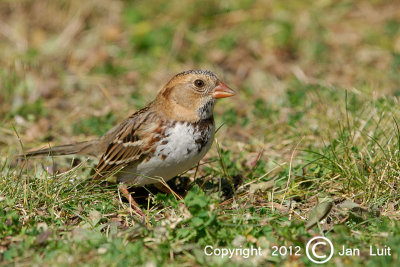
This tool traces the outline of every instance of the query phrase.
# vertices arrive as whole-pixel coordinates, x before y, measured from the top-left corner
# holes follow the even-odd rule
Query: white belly
[[[212,145],[215,130],[213,123],[204,131],[199,131],[198,127],[193,127],[188,123],[176,123],[175,126],[169,129],[165,132],[167,137],[159,141],[153,157],[138,164],[124,168],[118,178],[120,182],[136,185],[144,185],[159,182],[161,176],[166,181],[167,181],[194,166],[202,159]],[[167,141],[165,144],[161,141]],[[199,140],[203,141],[201,144]]]

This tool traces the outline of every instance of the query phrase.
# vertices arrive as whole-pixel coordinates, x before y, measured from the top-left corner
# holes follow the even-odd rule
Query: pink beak
[[[212,97],[215,99],[230,97],[236,94],[233,90],[229,88],[226,84],[220,81],[218,81],[217,85],[212,92]]]

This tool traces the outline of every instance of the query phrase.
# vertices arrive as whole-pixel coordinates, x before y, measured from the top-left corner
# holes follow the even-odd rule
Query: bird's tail
[[[90,155],[97,155],[100,145],[100,139],[96,139],[94,140],[75,143],[57,146],[44,148],[36,150],[28,151],[25,153],[18,156],[18,158],[22,159],[26,157],[45,156],[71,155],[75,154]]]

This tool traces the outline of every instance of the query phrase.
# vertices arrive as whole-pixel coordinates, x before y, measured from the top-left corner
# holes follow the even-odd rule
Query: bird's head
[[[214,104],[216,99],[229,97],[235,95],[235,92],[224,83],[218,79],[216,75],[210,71],[200,70],[189,70],[175,75],[164,87],[159,93],[156,102],[160,103],[164,103],[164,112],[175,119],[194,122],[203,119],[207,119],[212,117]]]

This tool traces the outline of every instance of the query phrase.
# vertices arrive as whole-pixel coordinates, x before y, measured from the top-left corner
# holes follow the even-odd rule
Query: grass
[[[400,115],[398,110],[400,54],[400,21],[396,15],[399,5],[385,1],[252,1],[246,0],[222,2],[209,0],[201,2],[161,1],[34,1],[21,0],[0,2],[0,211],[0,265],[92,265],[251,266],[264,264],[314,266],[305,254],[306,244],[313,236],[324,235],[332,241],[336,252],[343,248],[360,248],[360,256],[335,256],[325,265],[374,266],[396,266],[400,261],[400,165]],[[147,216],[147,222],[141,222],[121,199],[115,184],[93,184],[90,178],[97,159],[84,157],[30,159],[25,165],[14,158],[24,149],[84,140],[103,134],[116,123],[150,101],[162,85],[174,74],[190,68],[212,69],[226,83],[238,92],[237,96],[217,103],[215,114],[217,125],[222,125],[211,150],[199,165],[169,184],[184,200],[159,192],[151,187],[133,190]],[[260,248],[263,256],[208,257],[203,250],[208,244],[216,248]],[[274,246],[300,247],[300,255],[274,255]],[[369,256],[369,246],[377,247],[391,247],[391,256]]]

